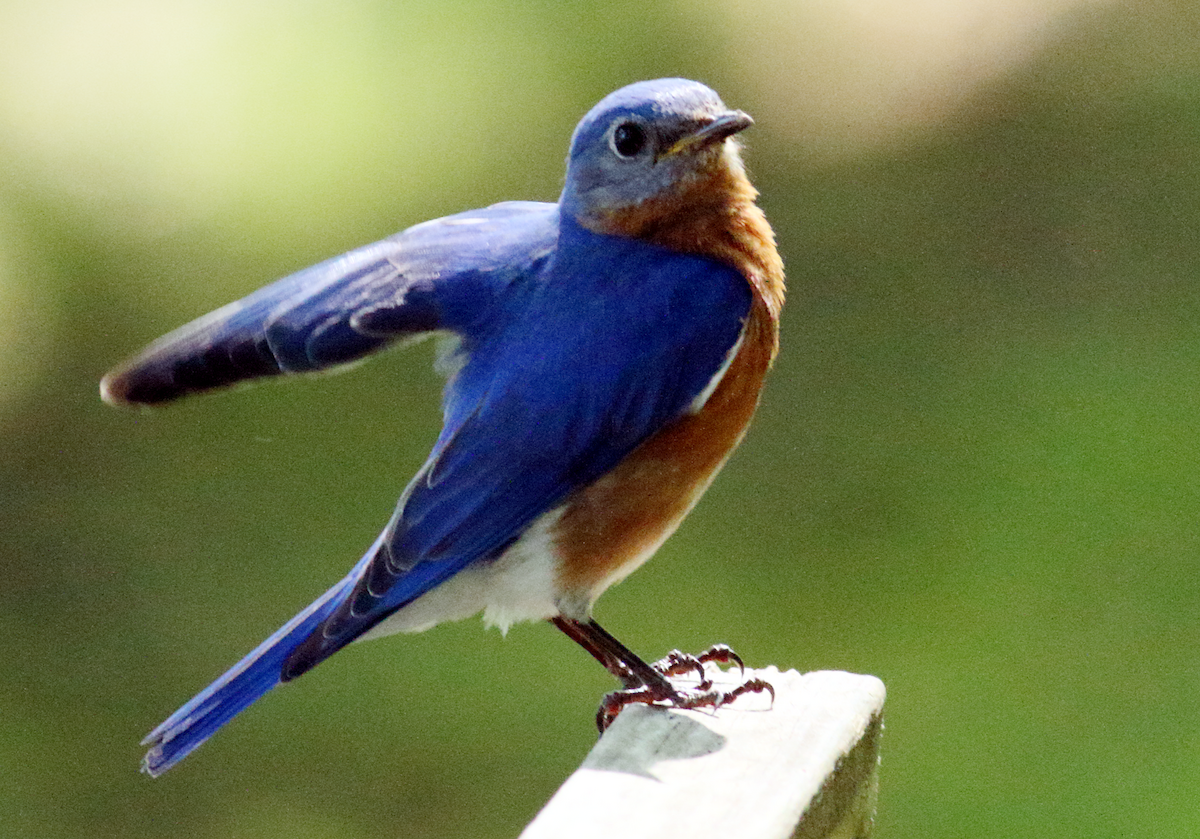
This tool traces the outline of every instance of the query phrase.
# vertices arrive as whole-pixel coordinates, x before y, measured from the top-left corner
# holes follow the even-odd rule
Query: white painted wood
[[[663,839],[679,836],[689,839],[857,839],[870,835],[876,800],[878,755],[885,690],[878,678],[835,671],[781,673],[776,669],[722,672],[710,665],[709,672],[725,690],[752,676],[764,679],[776,688],[774,705],[766,694],[749,694],[716,711],[683,711],[632,705],[622,712],[581,765],[521,835],[521,839]]]

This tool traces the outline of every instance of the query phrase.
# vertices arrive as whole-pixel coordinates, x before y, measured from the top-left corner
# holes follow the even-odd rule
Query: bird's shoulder
[[[531,264],[553,250],[557,235],[559,212],[558,204],[532,201],[508,201],[435,219],[412,226],[384,240],[392,246],[392,257],[399,267],[412,268],[425,276],[473,270],[487,270]]]
[[[753,304],[751,288],[734,268],[701,256],[679,253],[644,241],[594,234],[563,220],[553,258],[536,275],[510,285],[490,327],[464,337],[445,396],[443,432],[420,475],[410,486],[394,523],[393,555],[426,559],[441,555],[482,555],[503,546],[529,523],[578,488],[596,481],[646,440],[692,409],[738,345]]]

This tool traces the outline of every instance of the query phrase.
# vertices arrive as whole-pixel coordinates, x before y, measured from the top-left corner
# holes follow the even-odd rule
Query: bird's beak
[[[753,119],[747,114],[739,110],[725,112],[691,132],[686,134],[670,146],[661,156],[666,158],[688,150],[699,149],[719,142],[753,125]]]

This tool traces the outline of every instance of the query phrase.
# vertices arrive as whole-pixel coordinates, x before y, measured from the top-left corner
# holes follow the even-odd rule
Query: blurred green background
[[[345,375],[265,385],[141,414],[102,406],[95,388],[104,370],[161,333],[291,271],[426,219],[508,198],[555,199],[571,128],[600,96],[632,80],[673,74],[702,79],[759,121],[747,136],[749,163],[790,272],[782,351],[755,428],[701,505],[653,562],[600,601],[599,620],[645,656],[726,640],[754,664],[876,673],[889,686],[878,835],[934,837],[1200,835],[1200,232],[1200,6],[1182,0],[742,3],[9,2],[0,7],[0,621],[6,644],[0,684],[0,835],[7,837],[514,837],[594,743],[591,716],[611,677],[547,625],[484,633],[478,620],[355,647],[258,704],[165,778],[138,775],[139,737],[342,575],[374,537],[437,432],[439,386],[428,346],[386,355]]]

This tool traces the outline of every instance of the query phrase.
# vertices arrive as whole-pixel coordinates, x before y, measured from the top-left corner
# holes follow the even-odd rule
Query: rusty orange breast
[[[647,223],[639,232],[646,239],[678,251],[705,255],[738,268],[753,290],[753,302],[737,349],[717,387],[700,409],[677,419],[646,440],[610,472],[570,496],[553,535],[559,560],[559,590],[589,606],[604,589],[623,578],[648,558],[682,521],[743,437],[758,404],[761,388],[778,348],[778,319],[784,296],[783,269],[769,224],[754,202],[756,193],[739,168],[724,168],[713,175],[724,183],[706,183],[700,196],[681,203],[694,211],[670,214],[657,207],[646,213]],[[622,219],[622,227],[640,224],[636,218]]]
[[[757,406],[762,383],[772,357],[774,344],[763,304],[756,300],[740,347],[717,388],[699,411],[676,420],[644,442],[611,471],[571,496],[554,532],[561,591],[586,592],[589,603],[611,584],[623,578],[652,554],[690,511],[743,436]]]

